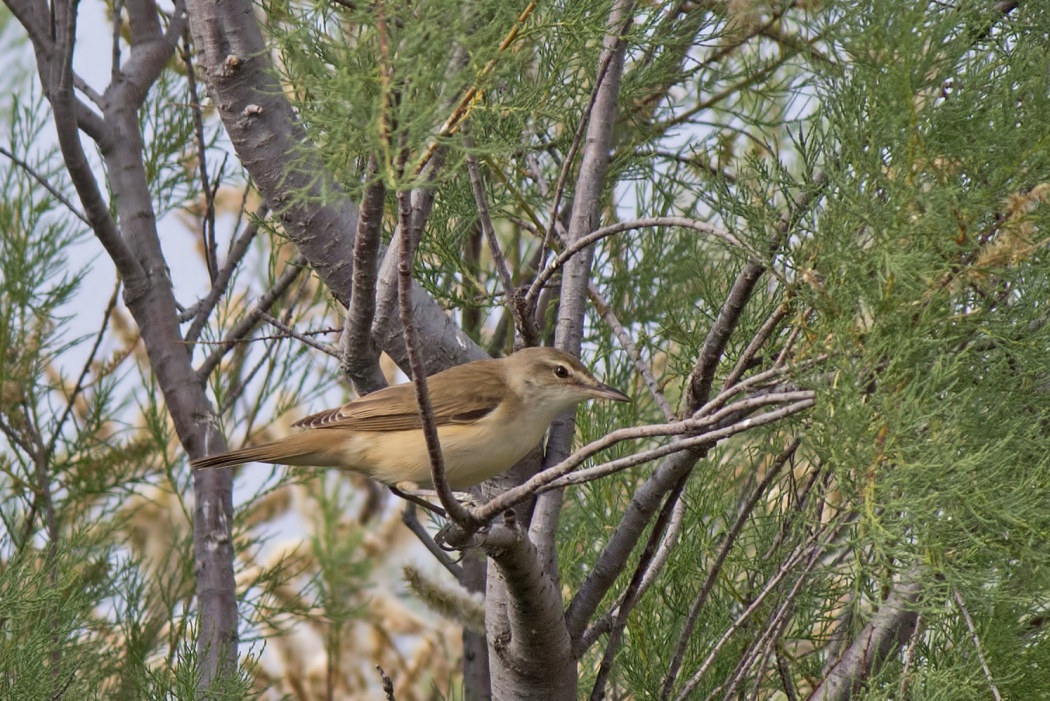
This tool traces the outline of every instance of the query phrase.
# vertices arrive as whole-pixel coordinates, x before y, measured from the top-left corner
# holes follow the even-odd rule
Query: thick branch
[[[502,700],[575,699],[577,670],[564,622],[560,590],[542,569],[536,549],[518,526],[511,513],[506,521],[493,527],[486,539],[485,551],[494,563],[489,567],[486,624],[490,652],[492,698]]]
[[[618,102],[626,48],[625,35],[632,22],[632,3],[624,0],[614,3],[606,24],[607,31],[599,64],[599,77],[583,145],[579,175],[575,184],[573,204],[565,244],[571,246],[582,240],[593,231],[600,220]],[[580,352],[594,248],[586,246],[564,264],[554,346],[578,356]],[[555,537],[560,516],[563,496],[559,491],[551,491],[537,499],[530,533],[550,575],[556,579]],[[551,426],[544,467],[559,462],[570,454],[575,433],[575,411],[561,415]],[[526,302],[527,310],[535,306]]]
[[[386,190],[383,180],[379,177],[377,158],[373,155],[369,158],[368,175],[372,180],[366,187],[354,247],[354,267],[350,303],[346,313],[344,330],[341,341],[343,357],[341,363],[342,369],[360,393],[364,394],[385,387],[386,381],[379,367],[379,355],[371,330],[375,315],[376,305],[378,261],[382,246],[381,235]]]
[[[869,622],[852,642],[832,668],[826,677],[810,696],[810,701],[847,701],[854,697],[860,685],[890,658],[895,649],[906,644],[917,623],[918,614],[914,607],[922,590],[921,575],[922,569],[917,565],[910,568],[893,587],[889,595]]]
[[[275,76],[275,72],[249,0],[230,0],[219,4],[202,0],[188,0],[190,24],[200,66],[235,150],[259,190],[280,219],[284,229],[331,292],[344,306],[349,303],[352,269],[352,233],[357,226],[358,208],[345,196],[316,153],[303,147],[308,138]]]

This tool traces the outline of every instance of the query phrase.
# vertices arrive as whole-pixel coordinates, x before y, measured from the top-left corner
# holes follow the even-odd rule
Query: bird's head
[[[520,396],[526,404],[542,404],[551,408],[551,413],[555,415],[589,399],[606,399],[625,402],[632,401],[626,394],[600,381],[575,357],[563,351],[552,348],[525,348],[506,358],[505,379],[512,390]]]

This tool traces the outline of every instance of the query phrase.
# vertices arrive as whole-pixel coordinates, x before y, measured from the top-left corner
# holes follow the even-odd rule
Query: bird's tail
[[[265,444],[202,457],[190,462],[193,469],[209,469],[229,467],[250,462],[304,466],[327,466],[326,454],[331,445],[328,441],[319,440],[317,432],[310,431]]]

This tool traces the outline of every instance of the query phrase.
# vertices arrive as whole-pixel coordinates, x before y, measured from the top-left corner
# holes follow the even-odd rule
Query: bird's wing
[[[417,429],[421,427],[413,384],[407,383],[377,391],[354,400],[338,408],[323,411],[300,420],[295,426],[309,429],[338,428],[362,431],[393,431]],[[449,369],[430,378],[429,386],[431,402],[437,426],[472,423],[492,412],[504,398],[503,382],[479,381],[478,368],[473,368],[473,372],[467,372],[468,366],[475,366],[480,363],[471,363]],[[445,386],[471,387],[470,393],[441,391]]]

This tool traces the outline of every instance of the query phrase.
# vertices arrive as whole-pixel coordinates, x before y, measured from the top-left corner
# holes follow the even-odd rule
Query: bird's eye
[[[569,369],[562,365],[557,365],[554,369],[555,376],[561,379],[565,379],[569,377],[570,374]]]

